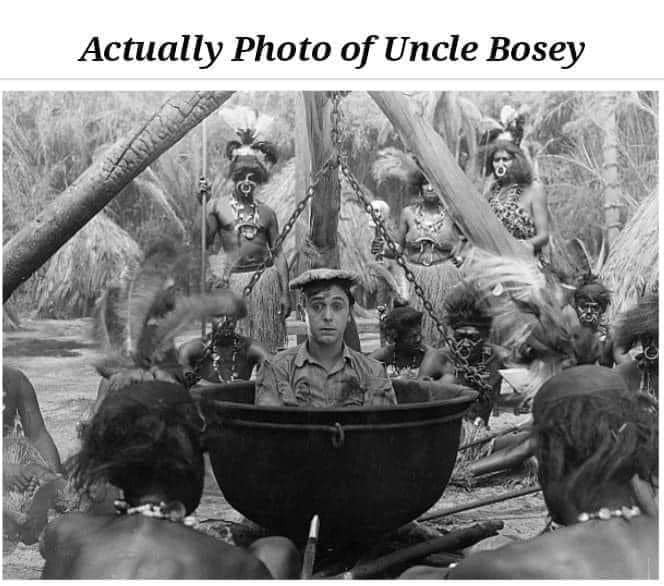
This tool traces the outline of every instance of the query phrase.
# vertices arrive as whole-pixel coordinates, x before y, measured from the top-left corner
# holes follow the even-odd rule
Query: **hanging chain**
[[[447,329],[436,313],[431,301],[427,297],[424,290],[411,270],[400,248],[390,235],[381,214],[377,213],[364,193],[359,183],[347,166],[348,157],[343,148],[339,125],[341,116],[339,105],[343,95],[339,92],[332,92],[333,107],[331,114],[332,125],[331,136],[332,142],[336,147],[339,167],[365,210],[371,217],[381,237],[397,263],[402,269],[406,278],[421,301],[423,306],[433,321],[452,356],[456,372],[462,376],[467,382],[477,390],[484,392],[492,392],[492,388],[488,381],[490,374],[483,365],[473,365],[457,351],[455,340],[449,333]]]
[[[271,257],[262,263],[252,276],[249,282],[243,290],[244,297],[249,296],[252,290],[266,269],[273,265],[273,258],[279,254],[284,241],[291,231],[300,216],[306,208],[314,194],[317,186],[324,175],[332,168],[336,167],[336,159],[330,158],[319,170],[308,187],[305,197],[299,202],[275,241],[272,251]]]

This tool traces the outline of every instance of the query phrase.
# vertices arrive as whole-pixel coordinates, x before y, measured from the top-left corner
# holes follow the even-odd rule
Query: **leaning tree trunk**
[[[602,150],[603,154],[603,167],[602,172],[604,187],[604,221],[608,246],[611,251],[621,228],[620,211],[624,204],[624,200],[619,180],[618,167],[618,142],[616,116],[616,95],[611,93],[607,93],[600,96],[599,122],[603,132]]]
[[[87,169],[73,184],[35,218],[22,229],[3,247],[3,300],[7,300],[18,286],[26,280],[130,182],[149,165],[228,99],[233,92],[199,92],[178,94],[166,100],[156,112],[121,141],[109,149],[104,156]]]
[[[451,217],[470,241],[479,247],[494,253],[518,257],[530,257],[528,249],[512,237],[479,194],[469,179],[459,167],[441,136],[421,117],[416,116],[411,109],[407,98],[396,92],[371,91],[369,94],[385,114],[399,134],[404,144],[417,158],[427,178],[439,192]]]

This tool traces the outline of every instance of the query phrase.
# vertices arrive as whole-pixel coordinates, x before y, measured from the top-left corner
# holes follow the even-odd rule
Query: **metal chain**
[[[385,243],[397,263],[402,269],[406,278],[413,287],[414,292],[418,296],[441,336],[445,342],[451,354],[457,373],[461,374],[466,381],[476,389],[485,392],[491,392],[492,388],[487,381],[490,374],[482,366],[474,366],[461,356],[457,350],[454,338],[450,335],[444,324],[437,315],[431,301],[427,298],[424,290],[409,267],[405,258],[398,245],[392,238],[387,229],[382,216],[375,211],[370,201],[364,193],[359,183],[348,167],[347,163],[348,155],[344,152],[341,134],[339,130],[341,93],[336,92],[332,94],[333,106],[331,115],[332,123],[331,138],[333,143],[336,147],[339,165],[342,173],[350,185],[366,212],[370,215],[378,230],[381,238]]]
[[[264,261],[254,273],[248,284],[243,290],[244,297],[249,296],[252,290],[264,272],[273,262],[273,258],[279,254],[284,241],[291,231],[300,216],[306,208],[313,195],[318,184],[324,175],[332,168],[336,167],[336,159],[332,156],[319,170],[313,179],[307,190],[305,197],[299,202],[278,236],[272,249],[272,258]]]

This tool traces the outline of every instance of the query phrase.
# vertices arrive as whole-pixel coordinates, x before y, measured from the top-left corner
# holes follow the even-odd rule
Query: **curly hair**
[[[204,477],[203,450],[201,440],[203,422],[188,392],[180,385],[156,381],[131,385],[107,395],[82,435],[82,447],[71,461],[73,485],[79,490],[86,490],[96,483],[107,481],[121,489],[129,503],[135,503],[144,495],[157,491],[184,504],[188,514],[197,508],[202,494]]]
[[[642,298],[636,306],[626,311],[619,315],[616,321],[614,340],[617,346],[625,349],[629,349],[639,342],[642,337],[653,336],[658,336],[658,293],[653,293]]]
[[[604,312],[611,302],[611,293],[596,275],[588,274],[582,276],[577,285],[574,294],[574,298],[575,304],[581,303],[585,299],[598,303]]]
[[[385,331],[390,331],[401,332],[412,327],[418,327],[421,325],[423,313],[409,306],[399,306],[401,307],[396,307],[386,315],[382,323],[382,326]]]
[[[493,160],[497,152],[503,150],[507,152],[513,159],[510,169],[509,174],[514,183],[521,185],[530,185],[533,181],[533,174],[531,166],[522,150],[512,142],[507,140],[497,140],[487,146],[485,151],[481,154],[484,167],[483,172],[485,176],[490,176],[494,173],[493,164]]]
[[[548,509],[554,521],[561,523],[574,519],[580,512],[591,512],[605,506],[609,490],[625,486],[635,474],[649,481],[658,474],[658,416],[656,403],[648,395],[630,393],[620,375],[613,370],[598,366],[582,366],[569,369],[553,377],[542,386],[533,403],[533,416],[539,466],[539,475]]]
[[[453,330],[463,326],[472,325],[482,329],[490,329],[492,322],[492,317],[489,312],[487,304],[483,302],[476,287],[469,283],[462,281],[451,289],[445,298],[444,303],[445,321]]]

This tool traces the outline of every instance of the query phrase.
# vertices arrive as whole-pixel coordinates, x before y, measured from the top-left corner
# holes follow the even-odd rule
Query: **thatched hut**
[[[636,304],[639,296],[643,291],[651,292],[658,282],[658,194],[655,192],[643,201],[636,212],[619,234],[604,266],[601,275],[607,286],[613,293],[611,306],[609,308],[608,315],[610,322],[620,312]]]
[[[37,313],[42,317],[60,318],[75,315],[89,315],[99,294],[110,284],[121,276],[122,272],[140,260],[141,251],[138,245],[130,235],[102,212],[97,215],[56,253],[50,260],[46,273],[36,289],[38,302]]]

